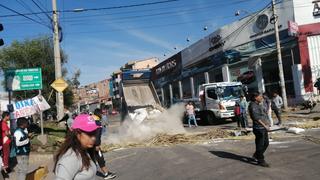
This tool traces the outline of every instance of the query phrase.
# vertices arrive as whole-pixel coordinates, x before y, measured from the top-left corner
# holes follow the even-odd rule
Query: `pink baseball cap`
[[[79,129],[86,132],[90,132],[94,131],[100,127],[98,126],[97,126],[95,121],[93,117],[87,114],[79,114],[74,120],[71,127],[73,129]]]

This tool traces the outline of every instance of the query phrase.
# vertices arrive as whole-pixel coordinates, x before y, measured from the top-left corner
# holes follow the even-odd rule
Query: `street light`
[[[204,31],[207,31],[208,29],[207,25],[206,27],[205,25],[203,28]]]
[[[240,16],[242,11],[244,13],[247,14],[252,14],[248,11],[244,10],[238,10],[235,12],[235,16]]]

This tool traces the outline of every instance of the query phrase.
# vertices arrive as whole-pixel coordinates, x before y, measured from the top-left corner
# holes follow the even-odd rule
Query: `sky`
[[[57,9],[63,11],[59,13],[59,23],[62,28],[63,40],[61,43],[61,47],[68,56],[68,62],[65,66],[68,70],[69,76],[78,69],[81,69],[80,84],[84,85],[102,80],[110,77],[110,74],[118,69],[128,61],[155,57],[159,58],[160,62],[180,51],[200,39],[210,34],[223,25],[236,21],[248,15],[248,13],[254,12],[260,9],[272,0],[57,0]],[[5,17],[16,13],[0,7],[0,21],[3,25],[4,29],[0,34],[0,38],[4,38],[5,46],[9,46],[12,41],[16,40],[21,41],[34,38],[45,35],[53,36],[50,27],[50,19],[44,13],[40,14],[26,16],[38,22],[37,23],[23,16]],[[22,14],[27,13],[32,13],[52,10],[52,0],[1,0],[0,4]],[[81,8],[86,9],[89,11],[76,12],[68,11]],[[239,17],[234,15],[239,9],[241,13]],[[207,27],[206,32],[203,27]],[[189,43],[185,40],[189,38]]]

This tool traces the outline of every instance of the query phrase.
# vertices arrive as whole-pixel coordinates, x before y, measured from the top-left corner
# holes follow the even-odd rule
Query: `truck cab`
[[[213,124],[216,119],[225,119],[234,117],[234,107],[236,102],[240,100],[240,95],[244,94],[242,89],[243,89],[241,82],[221,82],[217,83],[212,83],[204,84],[199,86],[199,96],[200,106],[199,111],[201,120],[206,120],[208,124]]]

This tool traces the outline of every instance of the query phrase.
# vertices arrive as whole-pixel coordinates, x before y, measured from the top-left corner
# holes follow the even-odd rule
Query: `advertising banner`
[[[15,119],[22,117],[25,117],[33,115],[40,112],[40,111],[44,111],[50,109],[50,106],[44,98],[43,96],[37,96],[32,98],[20,101],[15,102],[14,105],[14,115]]]

